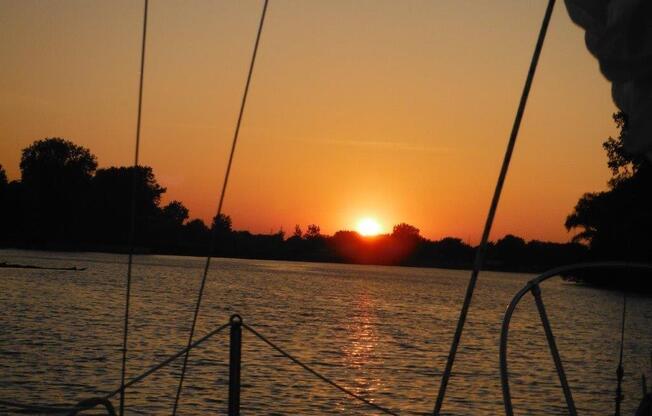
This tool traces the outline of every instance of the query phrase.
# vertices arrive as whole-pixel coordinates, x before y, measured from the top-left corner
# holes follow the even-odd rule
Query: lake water
[[[361,395],[405,415],[431,412],[469,275],[468,271],[248,260],[216,259],[211,268],[196,334],[200,336],[226,322],[231,314],[239,312],[248,324],[312,367]],[[87,266],[87,271],[0,269],[0,398],[35,403],[69,403],[114,389],[119,385],[126,256],[109,254],[36,252],[1,250],[0,261],[47,266]],[[620,331],[622,294],[573,285],[555,278],[541,287],[580,414],[612,414]],[[201,258],[165,256],[136,256],[133,281],[129,347],[128,376],[134,376],[181,348],[186,342],[203,263]],[[494,415],[503,413],[498,366],[498,343],[502,315],[512,296],[533,276],[488,272],[481,274],[446,399],[443,413],[453,415]],[[247,332],[243,332],[242,413],[252,415],[378,414],[293,365]],[[532,415],[566,414],[563,398],[531,295],[526,297],[519,307],[513,321],[510,342],[511,383],[516,413]],[[225,413],[228,383],[228,331],[222,332],[192,352],[179,414]],[[625,343],[624,414],[632,414],[641,396],[641,370],[650,375],[652,299],[632,296],[628,301]],[[180,367],[180,361],[153,375],[127,392],[128,414],[170,414]]]

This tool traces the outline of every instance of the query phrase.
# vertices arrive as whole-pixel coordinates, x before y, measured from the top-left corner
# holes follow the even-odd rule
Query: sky
[[[355,228],[362,217],[376,218],[385,233],[400,221],[414,224],[428,239],[456,236],[472,243],[478,243],[546,3],[542,0],[328,0],[271,0],[263,33],[224,208],[236,228],[258,232],[293,231],[295,225],[319,224],[323,233]],[[97,156],[100,168],[133,163],[143,2],[134,0],[0,0],[0,161],[11,179],[19,179],[20,150],[45,137],[63,137],[88,148]],[[163,201],[182,200],[192,215],[206,220],[214,216],[262,5],[260,0],[218,1],[151,0],[150,4],[142,119],[141,164],[152,166],[159,182],[168,189]],[[582,31],[571,22],[562,2],[558,2],[545,44],[491,238],[511,233],[530,239],[569,241],[563,222],[583,193],[605,189],[609,174],[601,143],[616,132],[611,116],[616,111],[607,81],[599,74],[597,63],[585,49]]]

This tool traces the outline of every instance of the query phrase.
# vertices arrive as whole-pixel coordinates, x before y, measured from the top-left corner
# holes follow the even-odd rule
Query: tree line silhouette
[[[589,260],[624,260],[640,262],[652,262],[652,162],[643,155],[632,155],[627,152],[624,145],[624,140],[627,134],[627,115],[621,112],[612,115],[620,134],[616,138],[610,137],[602,144],[607,154],[607,163],[612,175],[606,191],[587,193],[580,198],[572,213],[566,218],[565,225],[568,230],[579,230],[572,241],[586,244],[589,248]],[[617,276],[612,272],[590,271],[575,274],[574,278],[594,284],[639,289],[652,289],[650,275],[628,273]]]
[[[233,230],[230,216],[222,215],[209,225],[200,219],[190,219],[188,209],[177,199],[162,206],[161,197],[167,190],[158,183],[152,168],[147,166],[98,168],[97,158],[87,149],[62,138],[48,138],[37,141],[21,151],[20,180],[8,181],[4,170],[0,165],[0,245],[10,247],[67,250],[126,251],[130,224],[133,189],[135,185],[135,245],[138,252],[195,255],[206,255],[212,233],[214,237],[213,255],[228,257],[397,265],[469,268],[472,264],[475,248],[458,238],[448,237],[435,241],[424,238],[416,227],[406,223],[397,224],[391,233],[366,238],[353,231],[341,230],[331,236],[322,234],[319,225],[309,224],[304,231],[298,224],[289,237],[282,230],[269,234],[256,234],[243,230]],[[620,113],[613,116],[622,132],[618,138],[610,138],[604,143],[613,175],[608,191],[585,194],[565,222],[568,229],[579,229],[579,234],[569,243],[528,241],[510,234],[490,244],[486,264],[489,269],[520,271],[540,271],[559,265],[591,259],[617,259],[649,260],[652,246],[649,239],[652,229],[650,190],[651,169],[648,161],[626,155],[621,138],[626,132],[626,117]],[[588,281],[587,276],[574,276]]]

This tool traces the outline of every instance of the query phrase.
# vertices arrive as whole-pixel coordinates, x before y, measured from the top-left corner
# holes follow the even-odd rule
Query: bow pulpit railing
[[[569,415],[576,416],[577,412],[570,388],[548,316],[543,299],[540,284],[553,277],[581,270],[600,269],[624,269],[642,271],[649,271],[652,275],[652,264],[621,262],[596,262],[594,263],[581,263],[555,268],[544,273],[529,281],[513,298],[506,310],[502,325],[500,340],[500,373],[505,412],[506,416],[514,416],[513,408],[509,383],[509,376],[507,360],[507,351],[510,322],[516,308],[523,297],[529,292],[533,295],[537,309],[545,334],[548,345],[564,395]],[[617,372],[619,376],[616,398],[617,414],[622,396],[620,389],[620,384],[622,377],[622,351],[624,328],[624,316],[625,310],[623,307],[623,326],[621,330],[621,341],[620,364]]]

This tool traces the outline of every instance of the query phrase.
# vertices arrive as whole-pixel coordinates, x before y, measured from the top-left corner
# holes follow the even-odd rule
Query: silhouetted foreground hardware
[[[283,349],[251,326],[244,323],[241,315],[233,314],[228,323],[218,327],[186,347],[137,376],[124,383],[124,387],[120,387],[97,398],[84,399],[75,405],[34,405],[5,400],[0,400],[0,406],[18,410],[28,413],[55,414],[68,414],[73,415],[80,411],[92,409],[101,405],[105,407],[108,415],[116,415],[110,400],[128,388],[142,381],[152,374],[165,367],[194,348],[202,344],[225,329],[230,327],[229,364],[229,384],[227,414],[231,416],[240,415],[241,372],[242,329],[249,331],[254,336],[292,362],[317,378],[358,401],[384,414],[397,416],[397,412],[377,404],[373,401],[360,396],[337,382],[322,374]]]
[[[32,265],[16,264],[9,263],[5,262],[0,262],[0,268],[8,268],[31,269],[53,270],[68,271],[82,271],[86,270],[86,267],[79,268],[75,266],[71,267],[49,267]]]
[[[121,376],[121,386],[103,397],[87,399],[67,408],[56,406],[33,406],[1,400],[0,405],[33,412],[75,414],[80,411],[101,405],[112,415],[115,411],[109,400],[120,393],[120,416],[124,413],[126,389],[183,355],[184,361],[172,415],[176,412],[183,385],[183,379],[190,350],[230,326],[229,386],[228,415],[239,415],[240,406],[241,376],[240,372],[241,360],[242,328],[247,330],[282,355],[316,377],[370,407],[385,414],[398,415],[396,412],[357,395],[343,386],[321,374],[285,351],[253,328],[245,324],[239,316],[232,316],[230,322],[217,328],[197,341],[193,341],[195,323],[199,314],[203,291],[209,268],[215,236],[214,232],[196,303],[194,315],[187,346],[166,360],[128,382],[125,381],[130,295],[132,258],[134,251],[135,217],[134,205],[138,194],[136,176],[134,172],[132,184],[129,241],[129,256],[126,287]],[[438,415],[443,404],[447,385],[451,373],[479,273],[483,267],[490,234],[528,98],[554,6],[556,0],[548,0],[547,6],[518,107],[482,235],[482,241],[476,252],[476,257],[443,375],[433,414]],[[569,272],[578,268],[604,268],[621,267],[652,270],[650,265],[622,263],[596,263],[556,268],[532,281],[516,295],[506,312],[500,346],[500,367],[505,409],[508,416],[513,415],[507,368],[507,339],[510,319],[518,302],[528,291],[533,294],[564,394],[569,413],[573,416],[577,414],[571,392],[544,305],[539,283],[562,272]],[[611,7],[611,2],[627,13],[616,13],[616,17],[629,16],[639,30],[642,23],[647,24],[644,18],[652,12],[652,7],[647,0],[600,2],[596,3],[584,0],[567,0],[572,17],[586,28],[594,28],[596,22],[578,20],[573,6],[587,13],[580,15],[605,17],[602,8]],[[216,218],[220,218],[221,212],[250,84],[268,2],[265,0],[233,139],[219,200]],[[137,172],[141,168],[138,162],[145,55],[148,1],[145,0],[142,40],[135,155],[133,171]],[[649,138],[649,132],[652,128],[650,118],[641,117],[642,109],[649,108],[649,99],[644,96],[646,105],[634,106],[635,136]],[[630,86],[649,83],[649,74],[645,73],[647,80],[613,77],[606,70],[608,79],[616,81],[614,91],[635,92],[639,89]],[[602,30],[608,28],[624,28],[623,21],[610,22],[613,16],[609,15],[599,31],[612,35],[615,30]],[[615,94],[616,103],[625,111],[621,104],[632,102],[638,105],[640,96],[636,95],[630,100],[619,100],[620,96]],[[620,413],[619,407],[622,396],[618,385],[616,397],[616,416]],[[649,394],[644,390],[645,398],[639,410],[649,409]],[[652,31],[643,32],[635,31],[641,35],[645,46],[645,40],[652,39]],[[625,60],[630,64],[652,62],[648,59]],[[648,152],[648,140],[635,150],[642,152]],[[622,379],[622,348],[618,375],[618,384]],[[596,55],[604,66],[605,56],[598,51]],[[621,346],[624,333],[624,324],[621,330]],[[627,75],[633,73],[632,68],[626,68]],[[626,31],[625,40],[629,40],[630,31]],[[650,48],[642,58],[649,58]],[[607,63],[614,57],[607,53]],[[589,33],[587,39],[592,41],[593,34]],[[601,40],[598,44],[610,44]],[[638,134],[643,130],[647,135]],[[623,323],[625,314],[623,307]]]
[[[553,277],[566,273],[578,270],[595,269],[620,269],[646,271],[652,275],[652,264],[620,262],[596,262],[570,265],[556,268],[542,274],[528,282],[514,297],[507,308],[503,321],[500,339],[500,372],[505,412],[507,416],[514,416],[509,383],[509,376],[507,360],[507,351],[510,322],[516,307],[522,298],[529,292],[533,295],[559,379],[564,395],[568,411],[571,416],[576,416],[577,412],[570,387],[567,380],[560,354],[558,350],[542,297],[540,284]],[[621,391],[621,384],[623,372],[623,356],[624,326],[626,310],[626,302],[623,302],[619,366],[617,370],[617,384],[615,402],[616,406],[615,415],[620,416],[620,404],[623,398]],[[648,413],[641,413],[641,409],[649,409],[650,398],[644,387],[644,396],[636,416],[648,415]]]
[[[116,415],[110,400],[169,364],[228,328],[230,328],[228,401],[226,412],[229,416],[240,415],[240,397],[242,385],[241,374],[243,329],[290,361],[318,379],[356,400],[384,414],[399,415],[399,411],[377,404],[374,400],[362,397],[339,383],[320,373],[285,350],[253,327],[245,323],[240,315],[235,314],[230,317],[229,322],[218,327],[186,347],[137,376],[128,381],[124,385],[99,397],[85,399],[74,405],[34,405],[4,400],[0,400],[0,406],[28,413],[75,415],[79,412],[102,406],[106,409],[108,415]],[[500,337],[500,372],[505,412],[507,416],[514,415],[509,385],[508,356],[508,342],[510,322],[516,308],[523,297],[529,292],[533,295],[564,395],[569,414],[575,416],[577,412],[561,358],[544,304],[540,284],[553,277],[576,270],[596,269],[607,270],[637,270],[652,273],[652,264],[644,264],[621,262],[598,262],[569,265],[553,269],[529,281],[514,297],[506,309]],[[615,399],[616,407],[615,415],[619,416],[622,397],[620,390],[620,383],[623,371],[622,345],[624,338],[625,307],[623,310],[620,359],[618,371],[618,385]],[[652,393],[648,392],[643,376],[643,397],[635,416],[647,416],[652,406]]]

